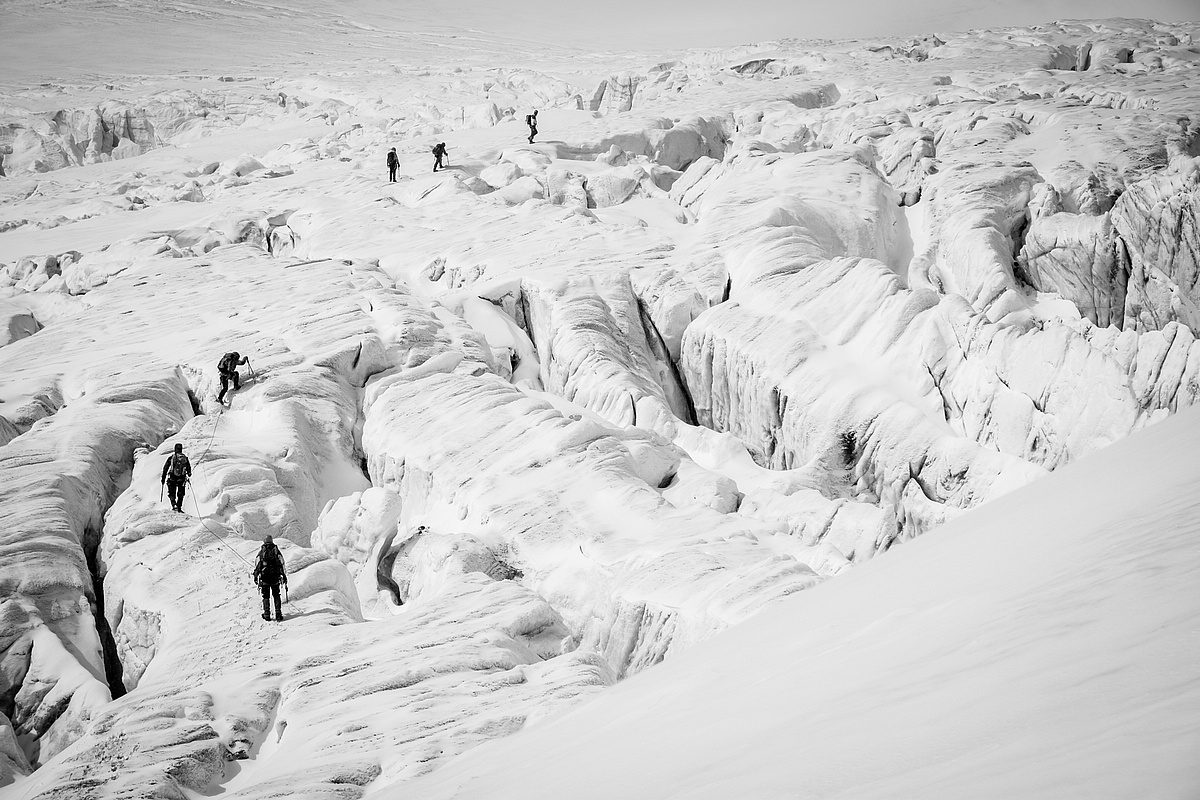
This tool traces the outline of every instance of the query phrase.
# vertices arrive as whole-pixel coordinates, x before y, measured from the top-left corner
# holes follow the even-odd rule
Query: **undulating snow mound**
[[[34,743],[29,758],[46,762],[81,734],[92,712],[112,699],[105,675],[107,667],[102,640],[112,635],[97,617],[97,592],[92,573],[103,528],[102,516],[128,478],[122,465],[131,462],[138,443],[157,444],[192,414],[179,370],[167,370],[157,378],[121,372],[120,364],[97,363],[78,384],[67,388],[70,404],[0,449],[0,501],[3,505],[3,562],[0,567],[3,588],[4,644],[0,667],[7,685],[5,713],[18,733]]]
[[[1179,321],[1194,329],[1200,326],[1200,181],[1200,171],[1195,160],[1178,159],[1174,169],[1134,185],[1117,200],[1112,212],[1112,226],[1129,252],[1130,268],[1125,314],[1126,326],[1141,330],[1160,330],[1171,321]]]
[[[13,65],[0,89],[0,795],[20,797],[359,797],[374,786],[415,777],[702,642],[877,555],[1097,451],[1200,400],[1197,180],[1200,170],[1200,27],[1123,19],[861,42],[780,42],[677,54],[655,62],[425,30],[411,12],[389,3],[333,8],[296,0],[284,16],[250,6],[130,4],[91,10],[95,31],[145,32],[129,44],[130,75],[100,77],[56,49],[52,80],[35,63]],[[250,565],[264,535],[282,543],[292,586],[284,623],[260,621]],[[0,60],[57,23],[72,5],[16,2],[6,9]],[[183,515],[168,511],[153,487],[175,442],[195,467]],[[251,357],[228,408],[217,404],[216,360],[233,349]],[[255,23],[256,51],[206,52],[203,35]],[[185,14],[196,37],[176,42],[169,62],[146,44]],[[844,728],[825,717],[812,736],[842,747],[865,712],[849,703]],[[387,181],[383,155],[397,148],[400,180]],[[431,146],[445,141],[449,160],[434,174]],[[537,108],[541,130],[531,143],[524,115]],[[853,583],[869,596],[871,565]],[[711,790],[739,794],[736,775]],[[872,620],[899,606],[870,603]]]
[[[471,753],[428,777],[371,792],[369,798],[684,797],[948,797],[1193,796],[1197,786],[1200,638],[1194,623],[1200,604],[1195,578],[1200,565],[1200,502],[1193,488],[1200,479],[1200,412],[1192,409],[987,506],[968,512],[943,528],[809,592],[801,593],[657,668],[640,674],[563,715]],[[512,781],[513,765],[538,764]]]
[[[88,492],[82,479],[54,482],[27,468],[17,475],[30,483],[18,497],[6,498],[6,528],[18,537],[20,562],[6,565],[18,592],[4,607],[28,610],[5,659],[27,659],[28,675],[15,670],[17,732],[35,737],[45,762],[76,738],[75,746],[36,778],[45,796],[79,796],[78,792],[177,792],[179,787],[202,790],[224,776],[225,758],[246,756],[273,735],[272,749],[285,733],[317,747],[316,733],[363,717],[349,697],[390,717],[396,707],[361,689],[362,668],[382,664],[407,687],[429,678],[449,681],[468,697],[513,686],[530,704],[523,714],[508,700],[497,701],[506,723],[472,702],[487,724],[468,723],[461,712],[444,710],[423,738],[404,725],[392,729],[413,747],[395,762],[371,755],[351,766],[345,756],[363,751],[363,739],[350,736],[319,747],[320,757],[286,758],[256,779],[247,797],[282,784],[367,782],[383,772],[400,774],[514,727],[562,699],[613,679],[605,662],[583,652],[498,682],[483,677],[507,662],[509,670],[556,654],[569,631],[549,604],[517,586],[498,594],[472,587],[469,575],[440,588],[451,594],[440,613],[473,617],[487,646],[455,645],[463,633],[450,622],[416,621],[406,631],[444,630],[446,665],[429,668],[430,642],[420,633],[411,648],[420,665],[403,666],[344,641],[328,640],[328,657],[312,651],[307,615],[318,630],[362,620],[355,586],[343,565],[288,541],[307,542],[324,494],[361,489],[367,482],[352,464],[358,391],[365,375],[382,368],[386,346],[403,346],[412,357],[447,341],[438,322],[347,264],[327,262],[291,266],[232,250],[216,281],[212,263],[173,263],[171,288],[189,300],[170,317],[137,305],[138,286],[165,278],[155,259],[95,291],[109,297],[102,313],[84,314],[73,323],[123,337],[161,321],[173,336],[144,342],[143,360],[203,358],[218,319],[253,314],[264,331],[253,345],[258,378],[239,394],[234,409],[192,417],[187,385],[177,369],[161,381],[104,388],[100,371],[67,404],[3,449],[9,459],[44,447],[94,462],[92,479],[129,484],[105,517],[103,543],[98,509],[91,512],[91,531],[74,531],[89,507],[105,501],[103,484]],[[258,537],[270,531],[282,537],[293,583],[288,616],[302,618],[274,635],[285,637],[274,657],[265,657],[264,630],[246,633],[258,614],[249,575]],[[109,699],[100,644],[90,618],[91,578],[86,566],[38,566],[51,547],[65,553],[65,562],[95,558],[106,584],[108,656],[121,662],[110,676],[131,693],[102,715],[97,710]],[[177,440],[195,460],[189,506],[200,518],[166,512],[153,489],[166,454]],[[114,451],[112,427],[140,410],[148,446],[163,442],[162,454]],[[328,696],[330,681],[307,672],[325,669],[348,678],[347,695],[318,713],[304,697],[308,685]],[[52,370],[54,352],[76,335],[65,325],[29,342],[30,354]],[[272,312],[262,298],[302,290],[319,301],[305,314],[292,305]],[[375,633],[349,627],[396,654],[392,622]],[[54,434],[98,437],[91,449],[72,452]],[[35,516],[47,545],[31,548],[21,518]],[[484,684],[469,690],[451,673],[478,672]],[[95,411],[118,402],[132,406],[104,416]],[[66,507],[46,528],[50,502]],[[212,392],[198,368],[196,394]],[[463,592],[480,605],[476,613],[463,609]],[[303,719],[292,719],[285,710],[294,698]],[[65,664],[76,651],[91,656],[79,665]],[[327,667],[347,652],[355,655],[343,665]],[[430,690],[420,685],[408,694],[418,699]],[[42,500],[42,493],[64,483],[55,496]],[[380,674],[381,687],[397,680]],[[14,493],[25,484],[5,481]]]
[[[105,796],[134,786],[203,790],[224,775],[224,756],[241,758],[268,739],[268,720],[289,697],[289,680],[329,692],[329,681],[272,667],[273,658],[252,649],[245,629],[256,605],[247,574],[256,546],[245,542],[270,533],[297,544],[287,551],[296,603],[289,612],[306,614],[310,598],[323,627],[361,621],[360,588],[363,600],[380,609],[379,593],[394,587],[410,626],[443,628],[451,641],[463,635],[435,615],[468,613],[463,602],[513,615],[483,618],[517,640],[515,664],[552,661],[514,684],[530,703],[526,713],[508,700],[497,701],[509,721],[473,733],[445,734],[445,720],[473,729],[459,711],[424,720],[432,737],[450,736],[457,744],[416,741],[411,730],[396,731],[413,748],[386,759],[370,755],[352,770],[343,754],[362,751],[362,741],[349,737],[320,759],[291,757],[259,775],[245,793],[268,792],[277,784],[366,782],[383,773],[418,772],[476,741],[517,728],[534,710],[655,662],[674,647],[691,644],[769,602],[818,581],[816,572],[797,561],[803,549],[772,544],[775,527],[759,523],[712,525],[722,517],[697,500],[677,510],[662,495],[684,455],[663,439],[566,416],[492,374],[492,353],[454,314],[438,316],[407,293],[382,287],[379,274],[364,264],[270,260],[248,245],[226,246],[219,261],[151,256],[131,265],[88,295],[96,306],[0,353],[32,360],[31,385],[67,386],[63,409],[30,400],[20,419],[45,414],[2,451],[25,468],[16,475],[33,486],[56,485],[28,467],[29,455],[64,447],[48,434],[112,437],[111,428],[137,430],[107,405],[127,401],[148,417],[137,462],[128,450],[95,457],[94,480],[130,487],[114,502],[98,488],[87,516],[75,491],[55,500],[65,508],[48,529],[38,495],[14,480],[5,513],[21,559],[11,575],[29,582],[43,548],[29,548],[32,530],[43,530],[48,543],[79,563],[50,570],[37,586],[18,584],[7,608],[52,605],[60,618],[70,600],[70,613],[83,619],[40,621],[50,610],[13,630],[19,635],[5,654],[14,663],[27,658],[29,673],[14,671],[16,729],[38,743],[31,757],[43,763],[73,740],[74,747],[37,776],[46,796],[71,796],[85,785]],[[341,564],[304,548],[315,528],[320,544],[335,554],[354,522],[333,523],[334,498],[360,491],[367,485],[356,466],[357,434],[364,422],[367,463],[376,464],[378,486],[396,497],[361,549],[374,556],[359,587]],[[63,373],[79,330],[140,343],[138,358],[151,369],[171,357],[182,365],[159,381],[125,385],[101,366],[81,375]],[[153,489],[167,452],[177,440],[195,462],[188,507],[200,520],[165,511]],[[212,375],[204,370],[224,344],[254,353],[252,378],[229,411],[212,401]],[[430,497],[417,454],[405,454],[417,442],[433,445],[436,456],[452,456],[455,436],[465,436],[463,453],[440,464],[427,465],[428,483],[463,481],[475,464],[479,499]],[[286,725],[299,740],[362,713],[337,702],[329,713],[275,723],[277,744]],[[91,622],[91,557],[107,587],[104,649]],[[599,491],[594,519],[584,521],[568,499],[547,505],[546,494],[563,485],[578,485],[582,498]],[[483,403],[469,415],[509,451],[478,449],[484,439],[458,422],[451,401]],[[507,601],[470,589],[484,576],[509,583],[520,578],[547,599],[522,588]],[[140,301],[141,287],[153,282],[186,302],[166,315]],[[565,438],[529,434],[529,402],[565,428]],[[515,461],[542,467],[549,483],[523,486],[509,471]],[[250,663],[270,673],[269,689],[242,691]],[[603,511],[614,497],[644,508],[608,522]],[[466,383],[453,384],[442,402],[426,404],[432,381],[449,377]],[[130,693],[103,714],[108,676]],[[398,620],[357,635],[398,647],[391,631]],[[446,517],[432,531],[412,535],[406,519]],[[78,766],[100,760],[116,766],[79,783]],[[255,331],[228,337],[230,320],[252,316]],[[488,387],[506,389],[512,409],[492,408]],[[375,401],[359,409],[359,390],[375,372],[369,391]],[[269,297],[307,297],[308,306],[269,303]],[[633,543],[621,543],[630,526],[651,526]],[[378,659],[362,646],[348,648],[366,666]],[[164,721],[191,707],[177,728],[164,735]],[[485,651],[481,666],[444,668],[457,672],[496,668]],[[428,543],[442,533],[457,560]],[[356,686],[362,669],[348,664],[330,672],[351,675]],[[419,412],[451,410],[440,425]],[[436,614],[422,621],[419,615],[450,593]],[[406,482],[385,478],[407,462]],[[210,412],[193,417],[188,395]],[[68,653],[92,654],[68,669]],[[497,518],[489,529],[466,514]],[[531,513],[530,532],[511,522]],[[414,397],[398,397],[399,387],[415,386]],[[496,461],[495,478],[477,466]],[[330,653],[347,651],[345,643],[329,643]],[[514,505],[516,518],[509,520],[499,510]],[[293,642],[309,636],[288,626]],[[425,662],[426,644],[412,651]]]
[[[682,454],[661,438],[634,433],[626,435],[578,414],[566,417],[546,401],[530,397],[492,376],[475,377],[424,371],[414,380],[402,375],[381,378],[369,391],[363,442],[374,482],[399,493],[406,518],[416,514],[431,521],[431,532],[401,543],[392,571],[403,597],[419,597],[443,580],[440,571],[422,563],[421,536],[452,534],[482,545],[495,559],[552,602],[569,624],[575,645],[602,653],[619,675],[656,663],[676,647],[696,642],[780,597],[817,583],[816,572],[773,545],[772,528],[702,507],[676,507],[663,494],[676,479]]]

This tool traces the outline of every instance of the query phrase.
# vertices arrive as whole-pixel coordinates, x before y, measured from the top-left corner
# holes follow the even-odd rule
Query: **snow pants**
[[[240,378],[238,372],[234,371],[230,373],[221,372],[220,377],[221,389],[218,398],[218,402],[222,402],[231,382],[235,391],[240,388]]]
[[[270,619],[270,599],[273,597],[276,621],[282,621],[280,583],[270,583],[266,581],[262,581],[259,585],[262,596],[263,610],[263,615],[264,619]]]
[[[173,510],[182,511],[182,506],[185,493],[186,482],[183,480],[177,480],[168,479],[166,484],[168,496],[171,502]]]
[[[397,182],[397,167],[392,165],[389,169],[389,182]]]

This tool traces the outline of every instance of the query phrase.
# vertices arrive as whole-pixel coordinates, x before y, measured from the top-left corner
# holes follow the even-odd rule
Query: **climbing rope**
[[[197,516],[206,532],[227,548],[242,561],[253,569],[253,565],[247,560],[242,555],[211,528],[208,523],[201,514],[200,510],[193,490],[192,494],[193,498],[193,503]]]
[[[213,427],[213,431],[205,450],[197,460],[197,464],[200,465],[211,449],[219,423],[224,411],[224,407],[223,404],[221,409],[216,416]]]
[[[215,531],[211,528],[201,513],[193,488],[191,493],[196,514],[206,532],[227,548],[242,561],[253,569],[253,565]],[[217,428],[223,415],[224,406],[215,417],[212,434],[204,452],[197,460],[197,467],[203,470],[206,482],[208,483],[207,472],[204,468],[204,460],[210,451],[216,434]],[[193,485],[189,478],[188,483],[190,489]]]

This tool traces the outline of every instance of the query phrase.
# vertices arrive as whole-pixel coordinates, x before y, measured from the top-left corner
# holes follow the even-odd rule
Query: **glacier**
[[[125,68],[89,67],[87,45],[54,69],[23,62],[0,85],[0,798],[234,797],[499,796],[522,785],[505,767],[575,741],[577,724],[632,745],[662,723],[706,729],[675,708],[705,690],[738,704],[738,674],[769,682],[803,660],[820,687],[876,680],[856,659],[887,643],[961,601],[954,632],[1004,665],[1003,610],[973,602],[968,579],[987,557],[1008,574],[1032,650],[1019,669],[1105,668],[1105,647],[1048,645],[1073,608],[1130,598],[1129,626],[1114,625],[1109,650],[1144,641],[1175,677],[1103,683],[1120,709],[1178,692],[1181,710],[1126,717],[1163,771],[1163,792],[1189,790],[1183,744],[1161,749],[1194,704],[1200,643],[1174,622],[1144,631],[1160,610],[1137,590],[1062,575],[1126,558],[1191,564],[1196,507],[1185,499],[1200,383],[1200,22],[1097,20],[846,41],[792,39],[649,55],[407,31],[382,10],[378,26],[352,24],[304,0],[277,27],[312,37],[324,60],[288,50],[268,69],[248,51],[180,48],[191,68],[172,71],[161,53],[132,48]],[[788,699],[729,720],[770,732],[795,723],[820,747],[850,746],[865,726],[898,724],[873,683],[883,713],[822,707],[809,719]],[[1114,750],[1081,722],[1091,714],[1049,703],[1054,728],[1087,740],[1018,789],[1043,795]],[[261,538],[279,541],[290,579],[283,623],[262,622],[250,573]],[[869,769],[878,797],[956,786],[933,746],[912,748],[913,771]],[[172,512],[152,486],[175,443],[194,464],[183,515]],[[716,784],[682,782],[680,796],[766,796],[773,790],[726,762]],[[173,31],[175,9],[139,4],[100,12],[97,25]],[[895,673],[888,685],[946,708],[937,731],[962,729],[953,680],[908,685]],[[1036,741],[976,764],[982,797],[1003,794],[1008,770]],[[230,349],[251,357],[228,408],[217,402],[216,362]],[[622,792],[664,797],[663,774],[697,769],[675,751]],[[1093,484],[1128,540],[1080,526]],[[19,2],[11,31],[31,31],[63,10]],[[928,646],[928,671],[965,669],[950,649]],[[229,9],[200,3],[196,24],[221,26]],[[1172,621],[1192,606],[1175,581],[1166,596]],[[446,141],[450,167],[433,174],[430,146]],[[527,145],[523,114],[538,108],[541,134]],[[383,155],[396,146],[401,180],[388,184]],[[571,791],[540,772],[537,797]],[[906,600],[905,575],[937,584]],[[1126,496],[1111,475],[1139,473]]]

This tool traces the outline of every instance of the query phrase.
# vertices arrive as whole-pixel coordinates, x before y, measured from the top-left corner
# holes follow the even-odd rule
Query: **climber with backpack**
[[[531,114],[527,115],[526,122],[530,130],[528,141],[531,145],[534,141],[534,137],[538,134],[537,123],[538,110],[534,110]]]
[[[275,545],[271,536],[267,534],[260,549],[252,577],[262,594],[263,612],[262,616],[264,620],[271,620],[269,599],[273,598],[276,622],[282,621],[280,593],[280,583],[286,588],[287,584],[286,568],[283,556],[277,545]]]
[[[389,182],[396,182],[397,178],[397,170],[399,166],[399,160],[394,146],[387,154],[386,162],[389,173]]]
[[[443,159],[447,154],[446,146],[444,142],[436,144],[432,150],[435,160],[433,171],[436,172],[440,168],[444,168]]]
[[[176,442],[173,452],[164,464],[161,477],[161,483],[165,485],[174,511],[183,512],[182,505],[185,492],[185,486],[191,475],[191,468],[189,460],[183,452],[182,444]]]
[[[225,354],[218,363],[218,370],[220,378],[221,389],[217,399],[219,403],[224,404],[224,398],[231,382],[235,391],[240,388],[240,378],[237,367],[242,364],[249,365],[249,359],[234,351]]]

